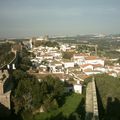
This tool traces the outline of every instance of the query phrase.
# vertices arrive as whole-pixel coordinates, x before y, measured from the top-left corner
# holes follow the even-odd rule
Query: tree
[[[17,114],[20,110],[22,113],[23,109],[25,111],[29,110],[33,111],[41,107],[41,105],[45,107],[46,111],[50,111],[49,110],[58,108],[59,104],[58,102],[58,98],[61,99],[64,93],[64,86],[63,82],[58,79],[60,78],[55,78],[51,76],[48,76],[44,78],[40,83],[35,77],[28,74],[24,75],[25,76],[21,78],[17,77],[17,79],[19,78],[20,80],[16,89],[15,88],[15,93],[13,97],[13,100],[15,108],[14,108]],[[20,72],[19,74],[21,74]]]
[[[59,44],[57,42],[47,41],[37,41],[35,44],[36,47],[41,46],[56,47],[60,48],[59,47]]]
[[[14,70],[12,74],[13,84],[14,82],[14,88],[16,88],[18,84],[19,80],[23,79],[26,75],[25,72],[24,72],[21,70]]]
[[[66,59],[71,59],[73,56],[74,52],[63,52],[62,55],[63,53],[63,58]]]
[[[3,64],[8,64],[14,57],[15,55],[12,51],[11,53],[11,48],[12,44],[8,43],[2,43],[4,44],[0,44],[0,66],[5,65]]]
[[[22,51],[19,52],[18,57],[18,69],[25,71],[29,70],[29,69],[32,65],[32,61],[31,63],[29,56],[30,58],[30,53],[26,50],[27,49],[23,47]]]

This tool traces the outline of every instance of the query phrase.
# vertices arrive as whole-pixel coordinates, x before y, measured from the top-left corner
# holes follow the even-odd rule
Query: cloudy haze
[[[35,36],[46,35],[44,34],[53,35],[69,35],[86,34],[107,33],[105,34],[114,33],[120,33],[120,0],[0,0],[0,37],[20,37]]]

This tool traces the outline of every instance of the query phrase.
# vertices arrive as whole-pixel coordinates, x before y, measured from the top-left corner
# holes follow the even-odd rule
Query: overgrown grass
[[[82,95],[76,94],[75,93],[73,94],[72,95],[67,97],[65,104],[64,103],[63,107],[60,108],[60,111],[64,113],[62,114],[68,117],[71,113],[75,111],[79,105],[82,98]]]
[[[72,95],[66,97],[66,100],[64,105],[58,109],[50,112],[42,113],[38,114],[34,116],[34,120],[47,120],[55,117],[59,115],[60,114],[61,114],[65,117],[68,118],[71,114],[71,113],[75,112],[79,105],[83,97],[82,95],[73,93],[74,94],[70,94]]]

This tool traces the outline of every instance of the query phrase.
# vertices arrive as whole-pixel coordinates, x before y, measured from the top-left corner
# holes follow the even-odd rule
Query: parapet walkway
[[[90,81],[87,86],[86,93],[86,116],[85,120],[99,120],[98,108],[97,97],[95,84],[94,77],[91,83]]]

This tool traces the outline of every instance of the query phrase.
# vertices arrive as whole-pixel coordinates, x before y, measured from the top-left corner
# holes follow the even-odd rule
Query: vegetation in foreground
[[[12,108],[15,113],[20,120],[44,120],[48,119],[53,120],[58,120],[62,119],[62,120],[66,119],[67,120],[74,120],[81,119],[83,118],[83,114],[81,114],[84,110],[83,104],[84,104],[83,96],[76,94],[71,94],[69,95],[64,93],[64,83],[57,78],[53,78],[52,76],[48,76],[41,80],[36,79],[36,77],[31,75],[25,72],[30,68],[30,66],[31,64],[29,60],[29,54],[24,48],[23,50],[20,54],[19,52],[19,64],[18,69],[13,72],[13,78],[15,86],[13,91],[12,94],[12,104],[13,104]],[[44,112],[42,113],[39,112],[41,108],[42,107]]]
[[[35,114],[37,115],[33,116],[34,120],[79,120],[77,119],[81,120],[83,119],[84,111],[83,103],[84,104],[83,96],[79,94],[78,94],[73,93],[65,97],[65,102],[62,107],[59,108],[55,110],[43,113]]]

